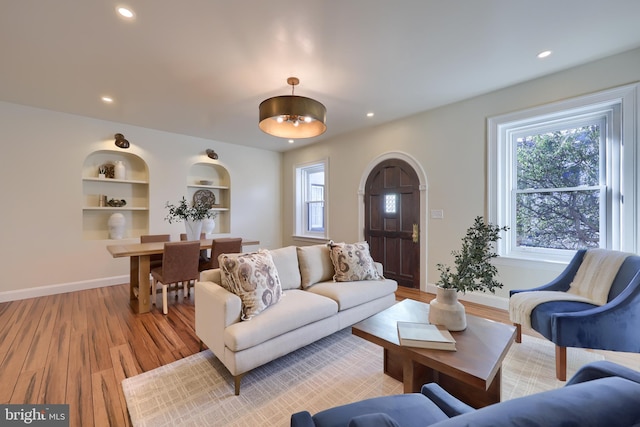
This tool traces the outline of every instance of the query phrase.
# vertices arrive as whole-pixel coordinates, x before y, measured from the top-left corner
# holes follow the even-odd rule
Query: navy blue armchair
[[[540,304],[531,311],[531,327],[556,345],[556,375],[559,380],[566,381],[566,348],[570,347],[632,352],[640,352],[640,296],[640,256],[632,255],[624,260],[611,285],[606,304],[600,306],[584,302],[570,301],[551,301]],[[586,254],[586,250],[579,250],[560,276],[546,285],[531,289],[510,291],[510,296],[523,292],[548,291],[567,292]],[[517,331],[516,342],[521,342],[521,324],[515,324]]]
[[[373,398],[325,410],[313,415],[305,411],[292,414],[291,427],[437,427],[470,426],[479,427],[526,426],[530,427],[539,426],[549,427],[560,426],[632,426],[640,424],[640,373],[607,361],[600,361],[583,366],[563,388],[498,403],[476,410],[456,399],[435,383],[424,385],[420,393],[414,393]]]

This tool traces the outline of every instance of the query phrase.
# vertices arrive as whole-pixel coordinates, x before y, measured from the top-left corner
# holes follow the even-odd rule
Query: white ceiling
[[[0,11],[0,100],[225,142],[283,151],[464,99],[640,46],[640,0],[292,0],[123,0],[2,0]],[[301,78],[295,94],[315,98],[327,107],[327,132],[319,137],[289,143],[261,132],[258,127],[258,104],[268,97],[292,93],[285,80],[291,75]],[[136,13],[135,19],[128,22],[115,14],[116,5],[126,5]],[[549,48],[554,53],[545,60],[536,59],[536,54]],[[102,95],[112,96],[116,101],[109,106],[100,101]],[[375,112],[373,119],[365,116],[369,111]]]

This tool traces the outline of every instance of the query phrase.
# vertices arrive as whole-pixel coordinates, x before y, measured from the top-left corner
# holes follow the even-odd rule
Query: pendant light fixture
[[[326,130],[326,109],[323,104],[313,99],[294,95],[294,87],[299,84],[299,79],[295,77],[289,77],[286,82],[292,86],[292,94],[274,97],[264,100],[259,107],[259,128],[266,133],[277,137],[297,139],[310,138],[323,134]]]

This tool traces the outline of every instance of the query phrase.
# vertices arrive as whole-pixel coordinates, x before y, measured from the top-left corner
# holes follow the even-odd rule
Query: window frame
[[[312,239],[326,239],[328,235],[328,211],[327,207],[328,193],[328,176],[329,166],[328,159],[321,159],[323,160],[294,165],[295,185],[295,236]],[[324,177],[322,195],[322,200],[309,200],[310,189],[313,184],[309,182],[308,175],[315,173],[321,170],[324,172]],[[320,203],[324,204],[322,210],[324,227],[321,229],[313,230],[309,221],[309,210],[311,204]]]
[[[566,250],[520,247],[515,247],[515,194],[514,190],[516,161],[514,148],[509,137],[528,127],[541,127],[542,123],[564,122],[596,114],[608,114],[611,121],[606,130],[606,174],[607,193],[605,197],[610,214],[603,231],[606,237],[606,247],[635,253],[638,240],[638,230],[636,218],[637,206],[637,173],[638,157],[636,128],[638,121],[638,83],[525,110],[487,118],[487,165],[488,217],[490,222],[511,227],[505,237],[497,242],[497,253],[503,257],[528,260],[567,262],[575,255],[575,250]],[[612,168],[619,172],[611,174]]]

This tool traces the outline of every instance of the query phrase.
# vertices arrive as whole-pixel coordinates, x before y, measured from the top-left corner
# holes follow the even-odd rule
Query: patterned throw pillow
[[[271,255],[267,250],[253,253],[239,254],[222,254],[218,257],[221,274],[221,284],[229,291],[239,296],[242,302],[242,320],[249,320],[270,306],[275,304],[282,298],[282,291],[281,282]]]
[[[335,243],[332,241],[328,243],[330,250],[330,256],[335,269],[334,280],[338,282],[369,280],[380,280],[382,278],[375,267],[374,262],[370,255],[368,242],[360,242],[352,244],[340,243]]]

